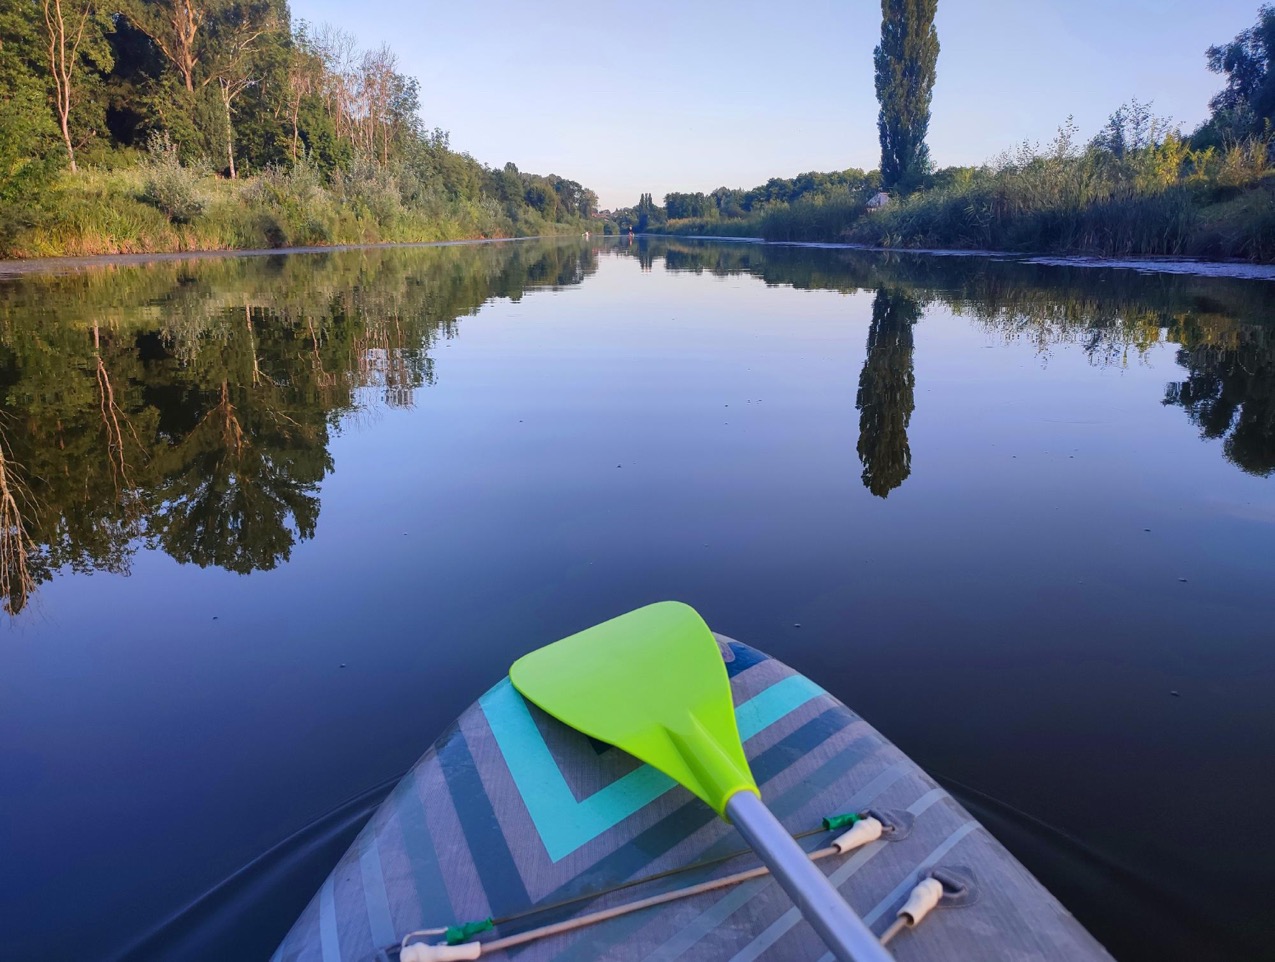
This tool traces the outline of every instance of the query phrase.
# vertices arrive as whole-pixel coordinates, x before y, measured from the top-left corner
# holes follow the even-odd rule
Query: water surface
[[[268,954],[392,781],[522,652],[644,603],[674,597],[695,604],[712,626],[793,663],[858,711],[957,793],[1121,959],[1212,959],[1270,954],[1275,792],[1275,332],[1271,282],[775,246],[646,240],[634,243],[545,242],[157,262],[0,279],[0,569],[8,623],[0,633],[0,956],[33,960],[94,948],[94,957],[249,958]]]

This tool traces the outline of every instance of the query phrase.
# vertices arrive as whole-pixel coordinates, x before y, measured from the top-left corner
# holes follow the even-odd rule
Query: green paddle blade
[[[523,696],[566,724],[598,740],[614,745],[669,775],[723,815],[727,799],[743,789],[759,794],[740,742],[728,677],[716,641],[705,623],[691,607],[677,602],[662,602],[625,614],[523,656],[510,669],[511,682]]]

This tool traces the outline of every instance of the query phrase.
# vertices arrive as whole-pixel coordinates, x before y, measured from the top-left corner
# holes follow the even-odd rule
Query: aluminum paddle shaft
[[[752,791],[740,791],[730,797],[725,808],[727,816],[769,869],[804,917],[817,932],[840,962],[893,962],[893,958],[868,927],[853,911],[839,893],[759,798]]]

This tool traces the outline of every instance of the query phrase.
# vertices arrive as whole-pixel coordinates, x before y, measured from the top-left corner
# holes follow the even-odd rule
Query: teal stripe
[[[341,955],[335,905],[333,876],[329,875],[320,890],[319,927],[321,955],[323,962],[341,962]]]
[[[746,741],[816,697],[826,694],[821,688],[802,675],[794,674],[782,679],[736,708],[736,717],[741,739]]]
[[[672,779],[648,765],[641,766],[583,800],[577,801],[551,754],[524,701],[506,678],[481,698],[479,702],[507,766],[551,860],[557,862],[663,795],[676,785]],[[792,674],[770,687],[735,709],[741,738],[749,739],[824,692],[803,676]]]
[[[370,930],[374,946],[378,948],[386,947],[397,941],[396,932],[392,921],[376,833],[369,829],[365,833],[360,852],[360,867]]]
[[[856,720],[844,708],[831,707],[753,757],[752,766],[764,789],[791,767],[793,758],[814,750]],[[599,878],[631,878],[683,839],[712,821],[714,816],[702,805],[699,817],[692,825],[681,820],[676,813],[632,840],[610,858],[627,850],[642,861],[607,864],[608,858],[599,863],[603,870]],[[582,934],[570,947],[555,955],[555,962],[591,962],[642,936],[636,934],[651,925],[673,928],[665,916],[634,913]],[[821,781],[825,773],[849,774],[863,759],[857,753],[855,742],[823,761],[811,779]],[[686,855],[689,862],[739,850],[740,836],[722,825],[716,834],[719,840]],[[769,800],[768,805],[777,817],[786,822],[810,800],[795,792],[786,792]],[[848,799],[840,799],[848,807],[865,807],[894,780],[879,776]],[[702,879],[700,871],[682,880],[670,877],[660,890],[667,890]],[[683,815],[695,805],[689,802],[679,810]]]

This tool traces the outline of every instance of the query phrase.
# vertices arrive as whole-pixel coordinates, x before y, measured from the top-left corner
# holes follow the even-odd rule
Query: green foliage
[[[369,220],[389,227],[402,215],[402,204],[399,184],[394,172],[365,158],[360,158],[353,163],[348,171],[337,171],[333,178],[333,190],[346,211],[358,218]],[[302,165],[298,164],[294,170],[301,169]]]
[[[697,193],[673,193],[666,195],[663,209],[655,206],[649,194],[643,194],[636,207],[616,212],[615,217],[619,226],[626,231],[631,226],[639,230],[655,228],[676,233],[718,236],[757,236],[766,214],[803,200],[831,200],[849,193],[866,195],[876,191],[878,180],[875,172],[848,169],[843,171],[802,173],[793,178],[772,178],[762,185],[749,189],[720,187],[709,194]],[[647,227],[639,227],[644,213]]]
[[[785,241],[844,241],[871,246],[1068,251],[1115,255],[1141,254],[1190,255],[1275,260],[1275,174],[1272,170],[1275,76],[1270,67],[1275,44],[1275,5],[1262,6],[1255,26],[1208,52],[1209,67],[1227,77],[1227,86],[1213,101],[1214,116],[1188,139],[1137,99],[1119,108],[1086,146],[1070,119],[1046,150],[1028,144],[981,167],[930,171],[925,138],[939,46],[933,23],[937,0],[883,0],[882,40],[875,53],[882,150],[881,176],[848,170],[839,175],[804,174],[788,182],[776,179],[749,191],[720,188],[710,194],[669,193],[660,212],[645,194],[637,207],[615,214],[618,225],[687,235],[756,236]],[[869,211],[867,201],[880,186],[900,194],[882,210]]]
[[[37,222],[42,213],[38,200],[53,177],[58,163],[65,157],[56,153],[56,126],[47,103],[47,79],[37,68],[40,46],[35,4],[28,3],[0,5],[0,248],[19,231]]]
[[[882,152],[881,167],[882,182],[885,189],[907,192],[919,186],[929,171],[929,154],[926,142],[939,45],[934,21],[938,0],[882,0],[881,41],[874,52],[876,94],[880,105],[878,128]]]
[[[1275,121],[1275,72],[1272,68],[1272,61],[1275,57],[1275,6],[1267,4],[1260,7],[1256,24],[1240,33],[1229,43],[1211,46],[1206,53],[1208,66],[1211,71],[1226,76],[1226,86],[1211,100],[1213,137],[1220,133],[1234,137],[1265,133]]]
[[[718,216],[719,212],[713,197],[700,192],[698,193],[671,193],[665,195],[664,204],[667,217],[671,220],[692,218],[703,219]]]
[[[596,212],[596,194],[569,178],[487,167],[451,148],[447,133],[421,124],[419,83],[397,70],[397,58],[387,47],[361,52],[352,38],[333,29],[292,23],[286,0],[121,0],[103,7],[75,7],[76,18],[87,9],[86,29],[74,56],[74,85],[69,99],[55,88],[48,66],[46,27],[38,2],[0,5],[0,254],[100,253],[196,247],[252,247],[579,232]],[[78,184],[56,174],[73,148],[87,168]],[[240,189],[212,176],[213,172],[250,178]],[[59,121],[70,103],[65,136]]]
[[[199,177],[194,171],[182,166],[176,149],[166,137],[157,135],[152,138],[149,159],[146,166],[147,174],[142,193],[142,199],[164,213],[173,224],[188,224],[203,212],[205,205],[199,191]]]
[[[893,200],[884,210],[870,211],[866,204],[878,188],[875,174],[804,175],[789,182],[790,192],[772,191],[772,200],[760,201],[761,189],[748,192],[751,211],[726,219],[720,206],[715,217],[675,219],[660,229],[670,233],[711,236],[758,236],[777,241],[844,241],[871,246],[1085,252],[1111,255],[1162,254],[1271,259],[1275,241],[1269,216],[1275,186],[1268,140],[1254,137],[1221,149],[1195,147],[1145,104],[1134,101],[1116,110],[1088,145],[1081,145],[1076,127],[1069,119],[1046,149],[1027,144],[980,168],[946,168],[930,174],[915,194]],[[695,195],[670,195],[679,213]],[[725,189],[708,196],[733,197]]]
[[[332,243],[337,217],[332,195],[324,187],[321,176],[313,165],[303,161],[290,168],[271,167],[252,180],[243,193],[244,203],[259,214],[262,233],[271,247],[304,246]]]
[[[842,228],[861,214],[869,197],[864,191],[835,193],[819,194],[804,197],[789,205],[775,205],[767,209],[759,220],[759,235],[769,240],[782,241],[815,241],[837,236]]]
[[[637,232],[657,231],[667,224],[668,215],[662,208],[655,204],[650,193],[645,193],[640,196],[638,204],[634,210],[636,220],[634,227]]]
[[[1267,144],[1253,140],[1224,151],[1195,149],[1136,102],[1117,111],[1087,148],[1076,147],[1074,126],[1068,123],[1045,151],[1027,145],[986,167],[944,172],[934,178],[934,186],[876,212],[863,211],[842,223],[837,239],[886,247],[945,247],[1039,251],[1076,251],[1109,255],[1175,255],[1252,256],[1270,245],[1260,237],[1264,228],[1260,214],[1253,217],[1250,226],[1229,237],[1205,226],[1218,215],[1213,206],[1246,192],[1265,198],[1275,186],[1266,175]]]

